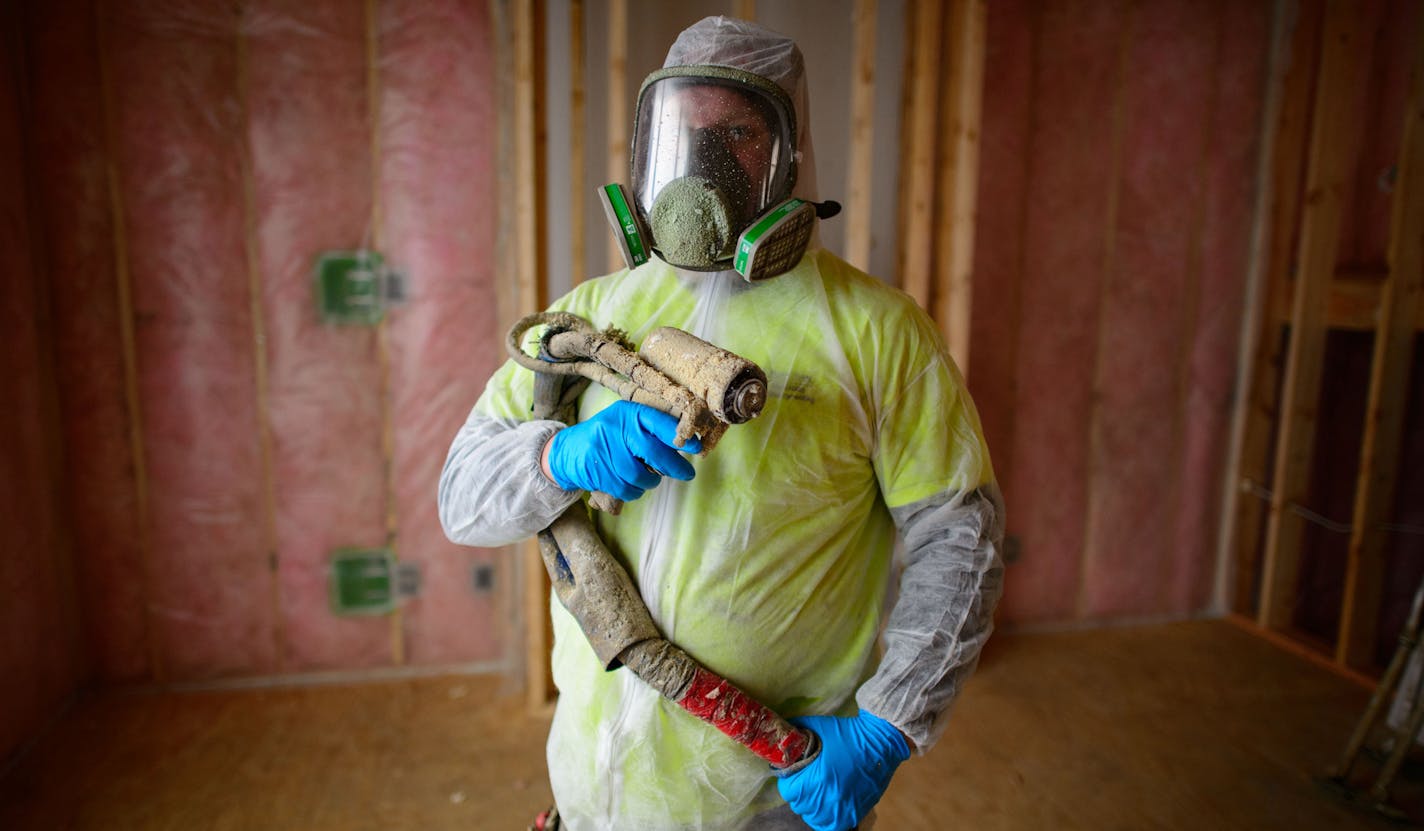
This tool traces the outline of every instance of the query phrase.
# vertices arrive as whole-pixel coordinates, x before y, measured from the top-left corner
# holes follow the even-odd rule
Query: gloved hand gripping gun
[[[730,424],[744,423],[759,414],[766,401],[766,376],[756,365],[678,329],[665,327],[654,330],[636,355],[623,333],[617,330],[599,332],[579,316],[561,312],[527,315],[511,329],[505,347],[517,363],[535,372],[535,418],[553,418],[571,425],[576,419],[576,401],[590,381],[596,381],[627,400],[653,407],[679,419],[675,443],[680,447],[690,438],[699,437],[704,456],[717,442]],[[525,353],[520,341],[536,325],[545,325],[537,359]],[[623,503],[606,494],[594,492],[589,502],[596,508],[617,515]]]
[[[536,372],[534,416],[573,423],[578,396],[595,379],[627,400],[651,406],[678,418],[677,443],[699,437],[704,455],[715,445],[730,424],[745,422],[760,413],[766,398],[766,376],[755,364],[675,328],[654,329],[636,354],[623,334],[615,330],[599,333],[584,319],[566,312],[526,316],[511,329],[506,345],[513,360]],[[601,662],[609,671],[623,665],[686,711],[712,725],[777,768],[788,768],[812,759],[820,748],[814,733],[797,728],[662,637],[630,576],[598,536],[585,507],[577,502],[538,536],[541,554],[561,604],[575,617]],[[526,354],[521,345],[525,332],[544,324],[539,359]],[[622,505],[606,494],[593,494],[589,503],[616,514]]]

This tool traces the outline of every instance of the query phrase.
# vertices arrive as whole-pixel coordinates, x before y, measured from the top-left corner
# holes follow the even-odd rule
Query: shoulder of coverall
[[[972,487],[995,481],[978,414],[961,373],[950,355],[938,326],[910,295],[861,271],[828,251],[819,249],[811,251],[799,267],[814,271],[823,286],[836,337],[847,356],[846,365],[854,375],[863,404],[874,420],[876,441],[887,440],[891,449],[890,464],[898,457],[902,463],[904,443],[943,433],[956,437],[949,445],[924,444],[911,453],[920,454],[938,446],[945,454],[950,473],[919,484],[933,488],[903,487],[885,495],[888,506],[897,507],[938,492],[943,486]]]
[[[814,248],[807,253],[792,275],[804,268],[811,269],[823,287],[838,335],[849,348],[874,345],[878,348],[902,353],[908,358],[919,354],[919,364],[937,358],[954,365],[939,328],[915,300],[906,293],[857,268],[826,249]]]
[[[863,404],[881,420],[916,385],[932,377],[946,399],[945,404],[970,401],[965,382],[953,360],[937,325],[910,295],[870,275],[823,248],[809,250],[797,268],[776,280],[799,274],[818,281],[823,288],[835,333],[859,388]]]

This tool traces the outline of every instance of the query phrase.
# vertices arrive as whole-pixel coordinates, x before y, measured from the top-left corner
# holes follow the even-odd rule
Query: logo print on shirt
[[[815,396],[815,383],[811,376],[803,373],[789,374],[773,371],[768,371],[769,395],[784,400],[794,400],[814,404],[817,400]]]

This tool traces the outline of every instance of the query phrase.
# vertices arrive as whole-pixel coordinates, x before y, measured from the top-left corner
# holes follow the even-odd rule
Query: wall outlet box
[[[366,250],[324,251],[317,259],[315,270],[315,286],[316,300],[321,320],[330,324],[372,326],[380,323],[390,305],[404,299],[404,283],[400,275],[390,271],[380,252]]]
[[[1022,556],[1022,539],[1016,535],[1006,535],[1004,542],[1004,548],[1002,554],[1005,564],[1011,564],[1020,560]]]
[[[482,594],[493,591],[495,583],[495,567],[491,564],[478,564],[472,568],[472,587],[475,593]]]
[[[392,611],[405,600],[418,595],[420,590],[420,571],[416,563],[398,563],[393,552],[386,548],[341,548],[332,552],[329,567],[330,606],[334,614],[343,616],[358,615],[383,615]]]
[[[329,567],[331,610],[338,615],[379,615],[388,613],[395,608],[395,596],[392,586],[392,576],[394,572],[394,554],[388,549],[339,549],[333,552]]]

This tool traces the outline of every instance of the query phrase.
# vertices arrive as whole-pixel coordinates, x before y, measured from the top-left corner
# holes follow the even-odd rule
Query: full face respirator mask
[[[631,154],[631,192],[618,183],[600,188],[600,199],[629,268],[643,264],[653,252],[674,267],[697,271],[735,270],[750,282],[783,274],[795,266],[808,247],[816,218],[832,217],[841,207],[834,202],[814,203],[791,197],[797,174],[797,127],[791,100],[777,84],[752,73],[723,66],[681,66],[655,71],[643,83],[638,98]]]

